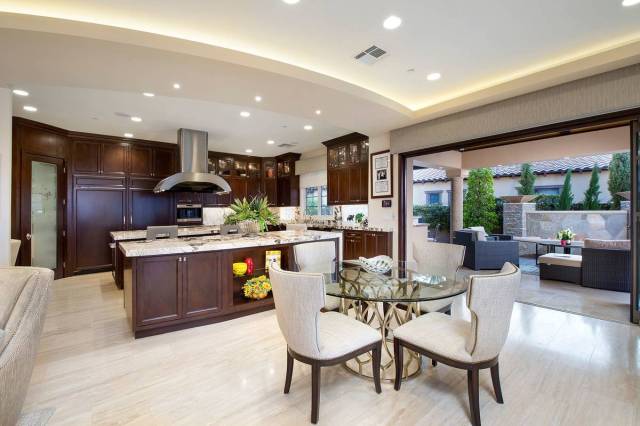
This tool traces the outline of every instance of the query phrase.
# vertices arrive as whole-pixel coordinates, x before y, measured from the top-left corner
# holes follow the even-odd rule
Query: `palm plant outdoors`
[[[266,231],[269,224],[276,225],[279,223],[279,217],[269,209],[267,197],[256,196],[249,200],[245,198],[241,199],[235,199],[234,201],[229,207],[232,211],[232,213],[225,217],[225,224],[236,224],[247,221],[253,221],[257,223],[259,231],[262,232]]]

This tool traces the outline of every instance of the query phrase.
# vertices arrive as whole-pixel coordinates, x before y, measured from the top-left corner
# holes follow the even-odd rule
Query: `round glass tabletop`
[[[452,297],[466,292],[468,285],[467,280],[416,272],[403,264],[394,266],[386,273],[369,272],[359,264],[345,261],[339,264],[338,273],[326,274],[325,281],[326,295],[355,300],[382,302],[404,302],[409,303],[442,299]]]

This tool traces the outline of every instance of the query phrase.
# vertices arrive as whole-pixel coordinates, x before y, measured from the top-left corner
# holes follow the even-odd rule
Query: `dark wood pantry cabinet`
[[[327,149],[327,165],[328,205],[359,204],[368,203],[368,182],[369,148],[368,137],[359,133],[354,133],[323,142]]]

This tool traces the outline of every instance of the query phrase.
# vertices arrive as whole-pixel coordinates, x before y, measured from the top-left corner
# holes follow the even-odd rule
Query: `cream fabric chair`
[[[308,273],[333,273],[336,269],[336,244],[332,241],[318,242],[294,245],[294,251],[295,263],[298,271]],[[325,309],[330,311],[337,310],[340,306],[341,299],[333,296],[325,296]]]
[[[394,332],[394,348],[396,372],[395,389],[399,390],[401,385],[403,360],[403,347],[412,350],[432,359],[454,367],[467,370],[471,419],[473,425],[480,426],[479,395],[479,370],[490,368],[497,403],[503,403],[499,377],[498,357],[507,337],[514,303],[520,283],[520,270],[511,263],[505,263],[501,271],[493,275],[475,275],[470,277],[470,284],[467,294],[467,306],[471,312],[471,322],[453,318],[442,313],[431,313],[424,315],[397,328]]]
[[[292,230],[301,231],[306,231],[308,228],[307,224],[301,223],[303,224],[295,223],[287,223],[286,226],[286,230],[288,231]]]
[[[461,279],[458,274],[463,265],[465,252],[465,246],[461,245],[424,241],[417,241],[413,243],[413,258],[416,265],[417,272],[444,276],[449,280]],[[421,302],[420,307],[421,312],[425,313],[441,311],[450,312],[453,297],[440,300]]]
[[[29,384],[44,323],[50,288],[54,277],[53,271],[47,269],[30,267],[2,267],[0,271],[0,425],[15,425],[18,421]]]
[[[287,344],[287,369],[284,393],[288,395],[291,384],[294,359],[312,366],[312,399],[311,422],[317,424],[319,409],[320,385],[320,367],[338,364],[365,353],[372,352],[375,388],[377,393],[381,393],[380,380],[381,334],[367,325],[345,315],[334,312],[323,312],[325,290],[323,273],[304,273],[283,271],[275,263],[270,266],[269,274],[272,286],[278,324]]]
[[[15,239],[11,239],[10,242],[11,263],[11,266],[15,266],[17,259],[17,258],[21,244],[21,240]]]

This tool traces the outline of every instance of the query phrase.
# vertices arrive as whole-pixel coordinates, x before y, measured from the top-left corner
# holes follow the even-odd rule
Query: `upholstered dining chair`
[[[339,364],[368,352],[372,352],[375,391],[381,394],[380,377],[380,370],[382,342],[380,333],[369,326],[345,315],[335,312],[320,312],[325,304],[324,274],[318,273],[306,273],[283,271],[277,264],[272,263],[269,272],[275,305],[278,324],[287,344],[287,366],[284,393],[288,395],[291,385],[294,359],[312,366],[312,394],[311,423],[317,423],[319,414],[321,367]]]
[[[520,270],[512,263],[505,263],[501,271],[493,275],[471,275],[467,296],[467,306],[471,312],[471,321],[460,320],[438,312],[426,314],[404,324],[394,330],[394,348],[396,376],[394,389],[400,390],[402,377],[403,355],[403,348],[407,348],[431,359],[453,367],[467,370],[468,386],[471,420],[474,426],[480,426],[479,395],[479,370],[490,368],[496,401],[502,405],[503,399],[499,376],[498,358],[507,337],[514,303],[520,282]]]
[[[465,246],[451,244],[426,241],[420,241],[413,242],[413,257],[417,271],[427,274],[444,276],[449,280],[461,279],[458,274],[463,265],[465,252]],[[420,302],[420,309],[421,313],[438,312],[450,313],[453,297],[439,300]]]
[[[335,242],[330,241],[317,242],[294,245],[294,255],[297,271],[309,273],[331,273],[335,271],[337,258]],[[332,296],[325,296],[325,310],[331,311],[336,310],[340,307],[340,298]]]

